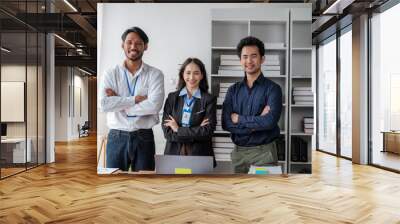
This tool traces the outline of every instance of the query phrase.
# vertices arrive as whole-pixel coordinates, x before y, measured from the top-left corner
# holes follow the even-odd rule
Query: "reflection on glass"
[[[351,30],[347,32],[340,37],[340,70],[341,68],[340,76],[340,104],[341,138],[341,145],[340,147],[341,151],[341,155],[347,157],[352,158],[352,34]]]
[[[318,50],[319,75],[318,92],[319,105],[318,114],[319,120],[318,124],[319,140],[318,138],[319,149],[327,152],[336,153],[336,41],[334,37],[333,40],[325,44],[320,46]]]
[[[400,34],[397,29],[392,28],[397,27],[400,20],[400,5],[397,5],[392,8],[380,14],[375,15],[372,19],[372,66],[372,76],[371,81],[372,95],[371,99],[372,143],[372,163],[393,169],[400,170],[400,152],[395,151],[400,148],[400,133],[391,133],[390,139],[385,140],[382,132],[388,132],[395,131],[400,129],[400,107],[399,103],[400,89],[400,65],[399,60],[400,44],[399,40]]]
[[[13,33],[2,33],[1,38],[2,47],[9,49],[9,52],[1,51],[1,61],[1,123],[7,125],[6,135],[1,139],[1,162],[2,169],[1,171],[2,177],[8,176],[25,170],[25,162],[30,160],[31,152],[29,146],[27,151],[26,137],[25,108],[25,104],[26,68],[26,37],[25,32],[15,32]]]

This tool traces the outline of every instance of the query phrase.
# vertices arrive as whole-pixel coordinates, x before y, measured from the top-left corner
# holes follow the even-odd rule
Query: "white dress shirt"
[[[116,66],[105,73],[100,84],[98,102],[100,112],[107,112],[107,125],[109,129],[115,129],[125,131],[134,131],[140,129],[148,129],[159,123],[159,112],[162,107],[164,99],[164,77],[162,72],[158,69],[148,65],[143,62],[140,68],[133,76],[129,71],[124,64]],[[135,102],[135,95],[147,96],[147,99],[137,104]],[[108,88],[112,89],[117,95],[108,97],[105,91]],[[134,88],[133,95],[130,93]]]

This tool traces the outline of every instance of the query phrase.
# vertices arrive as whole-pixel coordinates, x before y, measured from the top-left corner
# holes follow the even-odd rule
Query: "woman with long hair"
[[[214,156],[212,145],[212,137],[216,124],[216,97],[209,94],[208,89],[207,75],[204,64],[198,58],[187,58],[181,67],[179,73],[179,81],[177,91],[170,93],[166,100],[163,113],[162,128],[167,141],[164,154],[169,155],[183,155],[206,156]],[[216,165],[214,157],[214,167]]]

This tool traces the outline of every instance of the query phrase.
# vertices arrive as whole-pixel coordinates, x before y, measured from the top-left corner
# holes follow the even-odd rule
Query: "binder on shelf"
[[[307,162],[308,160],[308,151],[307,142],[306,142],[302,139],[298,137],[292,137],[291,142],[291,161],[296,162]]]

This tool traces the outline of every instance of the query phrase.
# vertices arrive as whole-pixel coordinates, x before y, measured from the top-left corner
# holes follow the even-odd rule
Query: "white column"
[[[353,94],[352,109],[352,162],[359,164],[368,164],[368,75],[368,38],[368,15],[363,15],[353,20],[352,29],[353,33],[352,34],[352,65],[353,74],[352,83],[352,96]]]

